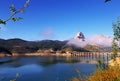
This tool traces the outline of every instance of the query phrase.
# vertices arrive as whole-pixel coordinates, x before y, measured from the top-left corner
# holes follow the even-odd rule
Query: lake
[[[43,57],[37,56],[39,57],[1,57],[0,60],[0,81],[9,81],[15,77],[17,73],[18,75],[19,73],[19,78],[18,76],[17,81],[71,81],[69,80],[73,77],[78,77],[77,71],[79,70],[80,73],[84,76],[92,74],[95,71],[96,67],[96,63],[95,65],[96,58],[80,57],[49,57],[45,56]]]

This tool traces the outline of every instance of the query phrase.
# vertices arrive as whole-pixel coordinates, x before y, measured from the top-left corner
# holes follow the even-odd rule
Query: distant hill
[[[53,40],[49,40],[35,41],[28,41],[20,39],[14,38],[16,39],[7,39],[9,40],[0,39],[0,49],[1,51],[0,52],[4,51],[3,52],[5,51],[2,49],[5,49],[11,52],[11,53],[15,52],[13,53],[28,53],[35,52],[40,49],[51,49],[51,48],[56,51],[57,50],[61,50],[64,45],[66,45],[67,41],[63,41]]]
[[[33,53],[39,51],[41,51],[42,49],[42,51],[51,49],[56,52],[58,51],[60,52],[69,51],[67,50],[72,51],[86,52],[91,51],[111,51],[112,47],[111,49],[111,45],[112,37],[110,37],[102,35],[96,35],[92,37],[90,38],[92,39],[85,38],[84,34],[82,32],[78,32],[76,36],[73,39],[65,41],[53,40],[49,40],[33,41],[29,41],[16,38],[12,39],[4,40],[6,39],[0,39],[0,54],[2,53],[7,54],[18,53],[22,54],[20,53]],[[98,40],[100,41],[97,41]]]

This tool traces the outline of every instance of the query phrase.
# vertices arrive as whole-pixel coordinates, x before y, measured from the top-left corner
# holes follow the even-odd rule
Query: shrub
[[[79,81],[79,79],[75,77],[74,78],[73,77],[71,81]]]
[[[120,57],[116,57],[116,58],[109,61],[109,66],[112,67],[120,67]]]
[[[96,71],[93,75],[88,78],[88,81],[120,81],[120,68],[107,68],[107,69],[100,71]]]

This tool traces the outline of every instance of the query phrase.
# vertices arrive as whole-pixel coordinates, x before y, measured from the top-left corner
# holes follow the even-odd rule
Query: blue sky
[[[19,38],[27,40],[43,40],[47,39],[54,40],[66,40],[72,38],[76,33],[80,31],[84,33],[86,37],[87,36],[90,36],[96,34],[102,34],[112,36],[113,33],[112,28],[112,22],[117,20],[117,17],[120,16],[120,0],[111,0],[111,2],[105,3],[104,4],[104,0],[31,0],[30,5],[26,10],[24,13],[20,13],[15,16],[19,16],[23,18],[23,20],[15,22],[16,23],[9,21],[6,26],[0,25],[2,28],[0,31],[0,38],[6,39],[15,38]],[[11,3],[14,3],[17,8],[18,8],[24,4],[25,0],[11,0],[5,1],[7,0],[1,0],[0,5],[0,18],[5,19],[10,15],[10,13],[8,7]]]

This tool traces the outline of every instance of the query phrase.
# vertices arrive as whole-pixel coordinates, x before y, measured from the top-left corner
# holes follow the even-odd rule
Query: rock
[[[78,32],[74,38],[75,39],[83,41],[85,41],[85,38],[83,33],[82,32]]]

